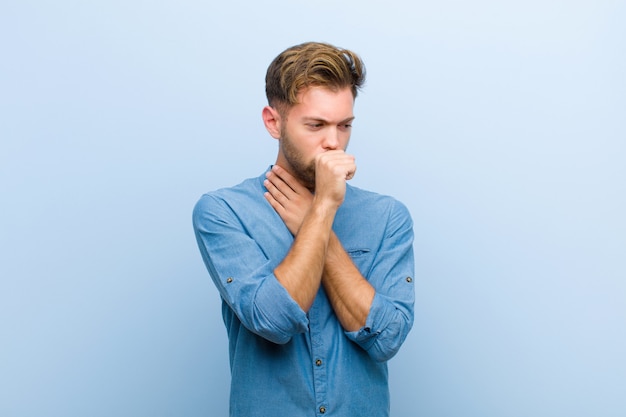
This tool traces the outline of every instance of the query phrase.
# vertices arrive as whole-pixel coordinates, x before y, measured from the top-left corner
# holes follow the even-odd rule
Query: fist
[[[347,154],[342,150],[330,150],[318,155],[315,160],[316,172],[316,184],[315,193],[317,197],[327,199],[339,205],[342,203],[345,196],[346,182],[354,177],[356,170],[355,158],[351,155]]]

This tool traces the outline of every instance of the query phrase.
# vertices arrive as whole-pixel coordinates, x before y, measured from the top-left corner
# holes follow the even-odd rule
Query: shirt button
[[[319,409],[319,410],[321,414],[325,414],[326,410],[327,409],[323,406],[322,405]]]
[[[231,283],[233,282],[233,278],[232,277],[228,277],[226,281],[226,282],[230,284]]]
[[[318,359],[315,361],[316,366],[321,366],[322,364],[322,360]]]
[[[410,283],[412,282],[412,278],[411,277],[407,277],[406,280],[409,284]]]

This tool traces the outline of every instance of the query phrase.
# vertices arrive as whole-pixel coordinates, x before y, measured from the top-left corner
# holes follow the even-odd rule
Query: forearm
[[[314,202],[307,213],[295,238],[292,246],[285,258],[275,269],[274,273],[278,281],[282,284],[292,297],[305,312],[309,310],[314,300],[320,285],[333,222],[336,209],[323,202]]]
[[[288,242],[274,243],[269,234],[255,232],[253,222],[258,222],[270,230],[283,231],[269,212],[258,211],[255,204],[250,205],[248,199],[241,201],[234,199],[228,205],[219,193],[202,196],[194,208],[193,217],[193,225],[199,249],[208,270],[223,300],[246,328],[273,343],[287,343],[293,335],[306,332],[308,328],[308,319],[300,307],[275,277],[274,272],[275,265],[268,258],[268,253],[286,253],[289,247]],[[241,220],[234,212],[239,212],[245,220]]]
[[[322,282],[333,309],[344,329],[348,331],[357,331],[365,325],[375,294],[375,289],[361,274],[352,261],[335,234],[331,231],[324,265]]]

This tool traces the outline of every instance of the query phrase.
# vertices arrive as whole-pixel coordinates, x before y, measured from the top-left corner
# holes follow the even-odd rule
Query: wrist
[[[325,216],[323,217],[329,216],[334,217],[335,214],[340,205],[335,201],[329,198],[321,197],[315,194],[311,206],[311,211],[315,212],[318,215]]]

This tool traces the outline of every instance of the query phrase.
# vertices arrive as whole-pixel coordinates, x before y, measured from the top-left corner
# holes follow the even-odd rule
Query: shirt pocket
[[[366,276],[366,272],[370,270],[369,269],[371,265],[372,259],[373,254],[369,248],[349,248],[351,249],[346,249],[346,251],[355,265],[356,265],[362,275]]]

